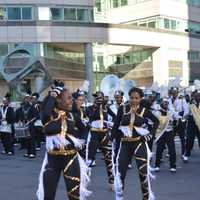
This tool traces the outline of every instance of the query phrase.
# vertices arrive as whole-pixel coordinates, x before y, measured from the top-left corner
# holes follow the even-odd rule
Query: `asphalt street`
[[[10,157],[6,155],[0,155],[0,200],[36,200],[35,192],[37,191],[38,177],[44,155],[44,145],[43,150],[37,153],[37,159],[32,159],[24,158],[23,156],[24,150],[19,150],[19,147],[15,147],[16,151],[15,155]],[[172,175],[169,171],[168,161],[166,157],[159,173],[156,173],[156,178],[152,184],[157,200],[200,200],[200,151],[196,144],[189,163],[187,164],[183,164],[180,158],[180,151],[179,144],[177,144],[177,152],[178,156],[177,167],[177,173]],[[92,172],[92,180],[90,188],[93,192],[89,200],[114,200],[114,194],[108,190],[107,178],[103,160],[101,158],[101,154],[98,154],[97,159],[97,165]],[[134,161],[133,163],[133,169],[129,170],[127,176],[125,192],[125,200],[142,200],[141,196],[137,172]],[[63,178],[61,178],[57,192],[56,200],[66,200],[67,198]],[[2,146],[0,143],[0,150],[2,150]]]

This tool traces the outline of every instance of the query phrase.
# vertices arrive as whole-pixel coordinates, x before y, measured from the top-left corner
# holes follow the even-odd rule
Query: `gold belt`
[[[129,137],[125,138],[121,138],[121,141],[124,142],[136,142],[140,140],[141,139],[140,135],[139,137],[131,138],[132,137],[128,138]]]
[[[108,131],[108,129],[103,129],[91,128],[91,131],[104,133]]]
[[[74,149],[70,150],[64,150],[66,149],[62,150],[51,150],[47,152],[52,155],[57,155],[55,156],[60,155],[66,156],[71,155],[77,154],[76,153],[78,152]]]

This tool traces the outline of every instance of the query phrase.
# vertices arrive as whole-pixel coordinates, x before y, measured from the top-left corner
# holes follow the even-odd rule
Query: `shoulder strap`
[[[1,113],[3,118],[5,119],[7,114],[7,109],[8,111],[9,106],[6,107],[5,112],[3,109],[3,105],[1,108]]]
[[[144,107],[139,115],[141,117],[143,117],[144,114],[146,109]]]

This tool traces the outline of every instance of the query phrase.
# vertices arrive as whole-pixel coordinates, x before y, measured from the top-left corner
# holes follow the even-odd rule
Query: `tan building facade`
[[[9,88],[14,93],[21,91],[25,92],[28,86],[31,91],[41,92],[48,83],[48,78],[55,79],[59,78],[65,81],[73,89],[78,88],[85,79],[91,81],[91,91],[99,88],[100,82],[105,75],[112,73],[116,74],[121,78],[135,80],[139,86],[147,86],[156,81],[160,84],[167,84],[170,79],[180,76],[182,80],[182,84],[186,86],[197,76],[196,69],[200,62],[200,26],[200,7],[197,5],[189,5],[181,1],[175,0],[163,1],[165,0],[127,1],[116,0],[109,1],[75,0],[71,1],[57,0],[47,0],[43,1],[33,0],[10,0],[4,1],[0,0],[0,52],[1,70],[3,78],[1,81],[5,91]],[[6,68],[12,71],[5,73]],[[48,74],[48,76],[44,75],[44,72]]]

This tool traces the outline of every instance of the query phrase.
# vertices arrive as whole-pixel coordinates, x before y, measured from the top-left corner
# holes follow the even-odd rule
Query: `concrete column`
[[[44,57],[44,43],[42,43],[38,44],[40,45],[40,56],[43,57]]]
[[[183,86],[189,86],[189,82],[190,74],[189,67],[188,54],[187,50],[184,50],[182,53],[182,61],[183,65],[182,63],[183,75]]]
[[[88,100],[91,101],[92,101],[93,85],[94,85],[93,70],[93,52],[92,43],[86,43],[84,44],[85,60],[85,74],[86,80],[88,80],[90,84],[89,89],[88,96]]]
[[[41,57],[45,56],[44,55],[44,43],[37,43],[36,46],[36,56]]]
[[[167,48],[163,47],[161,47],[154,51],[152,56],[153,58],[153,81],[158,83],[160,85],[166,85],[168,84],[169,76],[169,70],[168,57],[168,53]]]
[[[40,76],[35,77],[35,92],[40,93],[43,87],[44,81],[43,77],[44,78],[45,77],[38,75]]]

